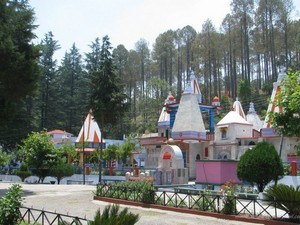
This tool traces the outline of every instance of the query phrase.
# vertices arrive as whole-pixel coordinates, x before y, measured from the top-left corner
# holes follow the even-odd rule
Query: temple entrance
[[[162,148],[162,149],[160,153],[158,165],[156,173],[156,184],[166,185],[175,184],[180,184],[187,183],[188,181],[188,175],[187,170],[184,166],[183,156],[181,150],[178,146],[174,145],[167,145]]]

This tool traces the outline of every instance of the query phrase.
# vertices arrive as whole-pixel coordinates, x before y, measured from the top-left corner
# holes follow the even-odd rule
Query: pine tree
[[[121,86],[119,77],[116,75],[111,52],[112,47],[108,36],[104,36],[102,42],[100,56],[99,70],[92,70],[90,73],[91,94],[90,101],[90,107],[92,108],[95,120],[99,123],[100,127],[107,127],[116,124],[123,113],[125,112],[126,104],[125,105],[126,96],[123,92],[123,87]]]
[[[39,55],[38,51],[38,47],[33,44],[32,41],[35,37],[33,31],[36,27],[34,24],[34,12],[26,0],[20,1],[16,0],[12,1],[5,0],[0,2],[0,125],[0,145],[9,147],[13,147],[17,141],[24,137],[24,132],[27,131],[30,124],[30,116],[27,116],[25,105],[26,98],[33,96],[37,86],[37,82],[39,74],[38,71],[37,60]]]
[[[83,65],[79,51],[74,44],[73,45],[69,52],[66,53],[62,61],[62,65],[59,69],[59,94],[60,96],[58,100],[61,107],[62,117],[58,122],[62,129],[66,130],[74,134],[78,132],[82,124],[82,117],[83,113],[88,111],[87,104],[88,106],[88,90],[87,86],[86,75],[83,69]]]
[[[42,75],[40,82],[40,97],[39,101],[40,115],[40,129],[55,129],[57,124],[56,123],[58,109],[56,104],[58,99],[57,92],[58,83],[57,74],[57,60],[53,58],[55,51],[59,49],[58,41],[54,40],[54,36],[52,32],[48,32],[45,36],[41,43],[41,51],[42,53],[40,59],[40,67]]]

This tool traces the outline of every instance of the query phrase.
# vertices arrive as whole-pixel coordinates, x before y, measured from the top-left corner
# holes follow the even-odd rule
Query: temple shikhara
[[[170,93],[164,103],[157,124],[157,133],[146,133],[140,139],[140,145],[144,148],[145,154],[145,168],[153,170],[156,184],[177,184],[186,183],[189,178],[201,185],[209,184],[220,185],[230,180],[236,183],[240,182],[236,175],[236,169],[237,163],[241,156],[249,149],[259,142],[266,141],[273,144],[285,163],[291,160],[295,151],[294,146],[298,145],[296,138],[288,137],[282,138],[271,125],[269,119],[270,112],[279,112],[283,110],[275,106],[273,102],[280,89],[280,81],[285,78],[285,73],[280,73],[277,82],[275,82],[266,117],[264,123],[256,113],[254,104],[251,102],[242,103],[250,107],[246,115],[240,101],[237,99],[233,102],[232,109],[215,125],[215,115],[219,113],[222,107],[217,96],[213,99],[211,105],[206,105],[202,104],[202,98],[200,89],[195,76],[193,72],[180,99],[176,100],[174,96]],[[204,112],[208,121],[204,121]]]

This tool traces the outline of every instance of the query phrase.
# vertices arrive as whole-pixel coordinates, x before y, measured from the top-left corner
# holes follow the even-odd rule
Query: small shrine
[[[100,129],[97,122],[94,119],[92,112],[92,110],[90,110],[84,121],[83,125],[80,130],[79,134],[75,142],[76,150],[81,153],[80,154],[79,159],[79,163],[82,165],[84,161],[83,157],[87,154],[89,154],[99,147],[100,147],[102,142],[103,149],[104,147],[105,149],[105,141],[102,136]]]
[[[176,145],[174,145],[174,141],[171,139],[169,139],[168,144],[163,147],[160,153],[158,164],[155,177],[156,184],[161,185],[180,184],[184,184],[188,183],[188,173],[187,168],[184,167],[184,164],[182,152],[180,148]]]

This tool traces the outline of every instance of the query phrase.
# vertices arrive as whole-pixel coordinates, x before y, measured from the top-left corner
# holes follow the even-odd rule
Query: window
[[[221,129],[221,139],[226,139],[227,137],[227,129]]]
[[[228,125],[224,125],[224,126],[219,127],[221,135],[221,139],[227,139],[227,133]]]

